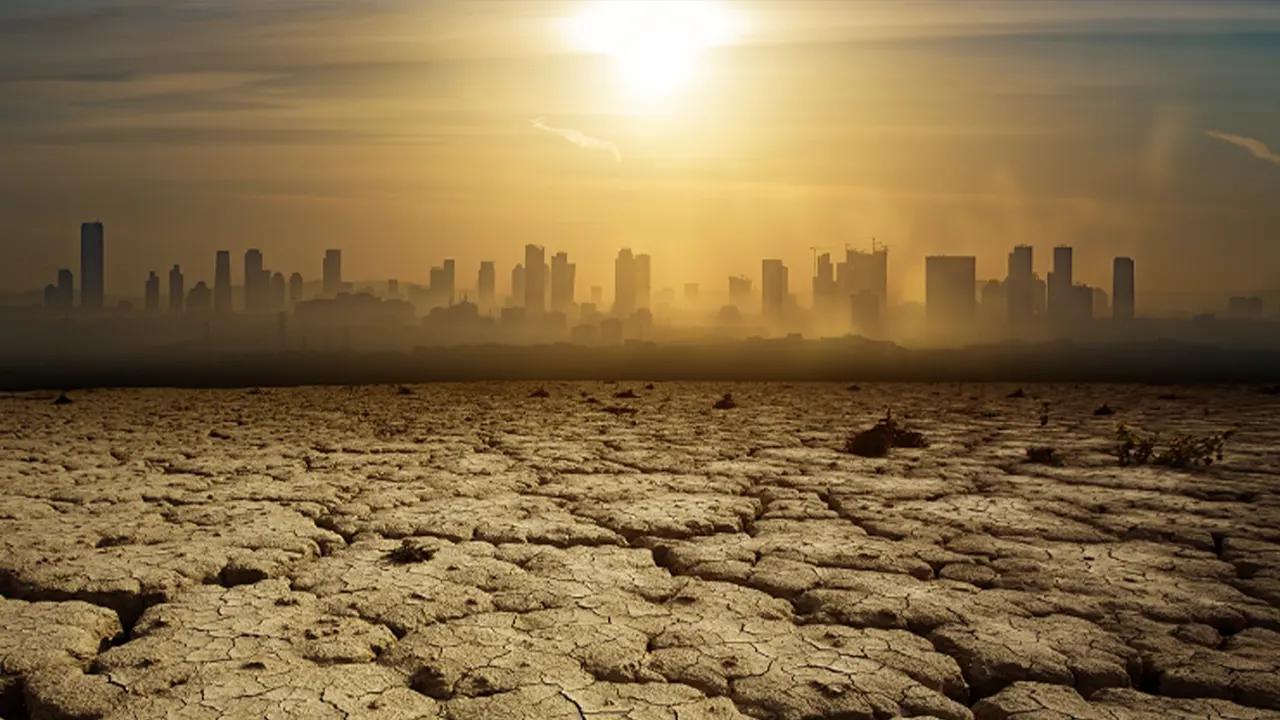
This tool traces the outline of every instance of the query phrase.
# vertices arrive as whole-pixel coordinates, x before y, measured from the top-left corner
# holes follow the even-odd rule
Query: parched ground
[[[548,397],[531,397],[535,384],[507,384],[212,391],[106,390],[73,393],[72,404],[54,405],[50,394],[0,395],[0,717],[17,718],[755,718],[1127,719],[1128,718],[1280,718],[1280,398],[1246,387],[1027,386],[1019,399],[1001,385],[923,385],[548,383]],[[1117,423],[1169,434],[1234,430],[1223,461],[1197,471],[1119,466],[1111,452]],[[872,460],[838,452],[848,431],[869,426],[888,409],[928,437],[931,445]],[[1026,463],[1029,446],[1053,446],[1063,465]],[[738,407],[712,409],[730,391]]]

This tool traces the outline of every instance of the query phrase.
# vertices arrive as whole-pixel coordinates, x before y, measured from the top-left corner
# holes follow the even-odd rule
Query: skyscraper
[[[327,298],[337,295],[341,289],[342,282],[341,249],[328,249],[325,253],[322,268],[322,292]]]
[[[1073,288],[1073,249],[1068,246],[1056,246],[1053,251],[1053,269],[1048,276],[1048,291],[1047,310],[1051,321],[1059,325],[1070,322],[1075,312],[1075,308],[1078,303]]]
[[[251,311],[261,311],[264,307],[268,290],[269,276],[264,269],[262,253],[256,249],[250,249],[245,252],[244,259],[244,279],[245,309]]]
[[[750,278],[743,276],[732,276],[728,277],[730,304],[736,307],[740,310],[746,307],[750,303],[750,299],[752,292],[752,282]]]
[[[762,264],[762,283],[761,287],[762,313],[766,320],[777,321],[781,319],[788,292],[788,270],[780,259],[763,259]]]
[[[1127,257],[1116,257],[1113,262],[1113,280],[1112,303],[1113,319],[1123,321],[1133,319],[1135,314],[1135,268],[1134,261]]]
[[[57,296],[60,305],[64,307],[72,307],[74,300],[74,287],[73,274],[70,269],[60,269],[57,274]]]
[[[147,312],[157,312],[160,307],[160,280],[156,272],[151,271],[148,276],[145,286],[145,308]]]
[[[526,316],[541,314],[546,309],[547,293],[547,265],[545,261],[545,251],[543,247],[527,243],[525,247],[525,259],[524,268],[525,306]]]
[[[838,294],[845,299],[864,293],[870,293],[876,296],[877,302],[873,303],[865,297],[857,303],[860,309],[858,314],[863,324],[870,319],[868,315],[874,307],[876,313],[882,311],[887,305],[887,249],[873,240],[870,252],[846,248],[845,261],[836,265],[836,282]]]
[[[179,265],[175,264],[169,272],[169,309],[171,312],[178,313],[182,312],[184,307],[184,279]]]
[[[230,313],[232,309],[231,265],[230,252],[226,250],[218,250],[215,257],[215,275],[213,295],[213,302],[215,313]]]
[[[104,261],[105,257],[104,240],[104,228],[102,222],[86,222],[81,225],[81,295],[80,306],[88,308],[102,308],[104,303]]]
[[[525,300],[526,288],[526,273],[523,265],[518,263],[514,267],[511,274],[511,303],[515,306],[522,306]]]
[[[270,279],[269,304],[270,309],[274,311],[278,311],[286,308],[287,294],[287,284],[284,275],[279,272],[272,274]]]
[[[926,258],[926,321],[931,329],[951,332],[967,329],[974,321],[976,306],[976,258],[969,256],[931,256]]]
[[[619,251],[615,260],[615,300],[613,308],[614,314],[624,316],[629,315],[636,310],[636,278],[635,259],[630,248],[624,248]]]
[[[481,261],[478,276],[478,305],[481,310],[487,311],[495,307],[496,289],[496,270],[494,261]]]
[[[434,266],[429,271],[428,304],[432,307],[447,307],[452,306],[455,292],[455,264],[453,259],[446,259],[441,266]]]
[[[649,254],[639,254],[634,257],[635,301],[634,301],[636,309],[648,309],[651,304],[651,259]]]
[[[1026,245],[1017,245],[1008,256],[1007,274],[1004,287],[1005,291],[1006,311],[1007,321],[1016,328],[1024,329],[1030,325],[1034,310],[1034,290],[1033,247]]]
[[[302,301],[303,297],[303,278],[299,272],[295,272],[290,275],[288,290],[290,304],[296,304]]]
[[[560,312],[568,312],[573,306],[575,298],[576,265],[568,262],[567,252],[558,252],[552,258],[550,269],[551,277],[551,309]]]
[[[813,307],[816,313],[824,318],[832,316],[839,304],[840,293],[835,278],[835,269],[829,253],[824,253],[816,257],[815,275],[812,281]]]

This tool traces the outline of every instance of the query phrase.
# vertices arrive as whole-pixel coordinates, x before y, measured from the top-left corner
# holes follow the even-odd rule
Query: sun
[[[689,0],[598,0],[565,22],[565,32],[576,46],[589,52],[611,56],[616,64],[620,89],[627,100],[652,109],[690,87],[696,79],[701,65],[701,56],[706,49],[731,41],[735,29],[732,17],[720,2]]]

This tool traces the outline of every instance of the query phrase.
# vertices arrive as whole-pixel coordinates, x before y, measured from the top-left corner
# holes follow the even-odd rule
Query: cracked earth
[[[73,393],[69,406],[37,392],[0,396],[0,718],[617,718],[934,718],[1020,719],[1280,718],[1280,399],[1248,388],[1028,385],[1023,399],[1001,385],[923,385],[550,383],[547,397],[530,397],[537,385],[509,384],[243,390],[102,390]],[[1110,451],[1117,422],[1168,434],[1234,430],[1223,462],[1196,471],[1118,466]],[[931,446],[870,460],[838,452],[847,433],[871,425],[886,409],[927,436]],[[1025,463],[1029,446],[1055,447],[1063,466]],[[726,391],[738,407],[712,409]],[[1118,414],[1093,416],[1103,402]]]

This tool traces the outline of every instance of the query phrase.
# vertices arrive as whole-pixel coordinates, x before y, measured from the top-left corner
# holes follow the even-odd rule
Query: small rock
[[[550,397],[550,393],[544,388],[540,387],[530,393],[529,396],[531,398],[546,398]]]
[[[736,403],[733,399],[731,394],[727,393],[713,404],[713,409],[724,410],[736,408]]]

